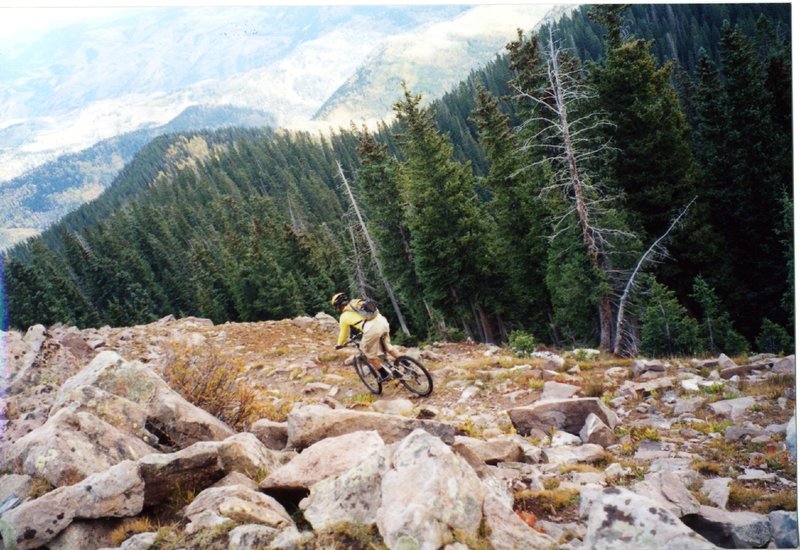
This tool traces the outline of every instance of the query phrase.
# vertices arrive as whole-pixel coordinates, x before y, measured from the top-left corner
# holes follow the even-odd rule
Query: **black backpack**
[[[367,321],[375,318],[379,313],[378,304],[373,300],[368,298],[366,299],[354,299],[349,302],[349,307],[361,316]]]

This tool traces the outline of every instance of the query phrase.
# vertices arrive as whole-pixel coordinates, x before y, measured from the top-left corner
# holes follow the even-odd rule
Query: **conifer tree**
[[[394,107],[402,129],[402,147],[406,160],[403,166],[405,176],[404,197],[409,206],[406,210],[407,222],[411,232],[411,245],[417,272],[423,282],[425,295],[432,308],[441,311],[448,319],[457,320],[473,338],[483,341],[493,341],[494,337],[490,315],[497,312],[491,310],[493,290],[489,267],[489,251],[485,238],[486,230],[479,213],[470,167],[452,161],[452,145],[436,129],[430,109],[420,107],[421,97],[404,88],[404,97]]]

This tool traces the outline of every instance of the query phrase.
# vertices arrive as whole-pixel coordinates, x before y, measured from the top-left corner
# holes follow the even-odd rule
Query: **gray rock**
[[[773,373],[782,374],[787,374],[794,375],[796,371],[795,362],[795,355],[791,355],[776,361],[773,365],[772,370]]]
[[[354,432],[322,440],[305,449],[289,462],[274,471],[260,483],[260,488],[268,492],[306,489],[328,477],[337,476],[362,462],[365,458],[382,450],[385,445],[379,434],[373,430],[368,432]]]
[[[552,400],[569,399],[581,389],[577,386],[553,381],[547,381],[544,385],[541,400]]]
[[[734,442],[746,437],[752,438],[765,434],[765,430],[761,429],[735,426],[730,426],[725,431],[724,438],[727,443]]]
[[[613,429],[618,422],[616,414],[596,398],[575,398],[565,400],[541,401],[526,407],[514,408],[507,411],[512,423],[519,434],[524,436],[528,435],[535,429],[549,432],[551,428],[562,430],[577,435],[583,427],[589,414],[593,413],[597,416],[608,426]]]
[[[91,474],[103,471],[124,460],[134,460],[154,452],[153,448],[141,441],[120,431],[90,413],[82,412],[74,413],[67,409],[60,409],[45,424],[13,443],[0,462],[0,468],[43,478],[56,487],[74,484]]]
[[[756,403],[755,399],[750,396],[738,398],[718,401],[707,405],[715,414],[729,418],[734,422],[739,421],[744,415],[750,407]]]
[[[228,534],[228,550],[257,550],[266,548],[273,542],[281,530],[264,525],[247,524],[238,526],[231,530]]]
[[[74,550],[82,548],[99,548],[112,545],[112,534],[118,524],[118,520],[107,520],[100,519],[88,521],[74,521],[47,545],[49,550]]]
[[[488,537],[493,548],[502,549],[550,549],[554,550],[558,548],[557,541],[547,534],[541,533],[529,526],[509,507],[493,494],[488,494],[483,503],[483,516],[485,524],[489,531]]]
[[[635,378],[647,372],[666,372],[666,366],[663,362],[656,360],[634,360],[631,365],[633,377]]]
[[[732,478],[726,477],[721,477],[704,480],[700,491],[722,510],[726,509],[730,491],[729,484]]]
[[[456,454],[440,439],[422,430],[416,430],[397,444],[392,463],[392,469],[385,473],[381,485],[382,503],[377,515],[376,523],[386,545],[392,548],[438,548],[452,541],[456,532],[467,537],[476,537],[483,515],[483,503],[487,491],[475,473],[465,460]]]
[[[372,404],[372,409],[376,412],[383,414],[390,414],[400,416],[409,416],[413,413],[414,405],[409,399],[389,399],[387,400],[381,400],[377,401]]]
[[[584,425],[579,434],[582,442],[597,444],[605,448],[617,443],[617,437],[612,429],[605,424],[596,414],[590,413],[587,417]]]
[[[582,502],[581,507],[588,515],[586,536],[583,541],[583,547],[587,550],[617,550],[627,548],[662,550],[711,549],[716,547],[682,523],[678,517],[651,500],[622,487],[611,487],[600,491],[595,491],[584,500],[584,492],[581,493]]]
[[[138,404],[146,409],[150,429],[159,431],[161,442],[170,447],[184,448],[198,441],[221,440],[233,435],[233,431],[217,418],[187,401],[167,385],[153,370],[141,363],[124,361],[115,351],[104,351],[97,355],[92,362],[62,385],[60,395],[85,385],[90,385]]]
[[[796,461],[797,457],[797,439],[796,412],[792,416],[792,417],[788,423],[786,430],[786,442],[787,448],[790,450]]]
[[[29,475],[7,474],[0,476],[0,503],[4,502],[8,498],[12,496],[19,498],[21,500],[26,500],[30,494],[33,480]]]
[[[287,419],[288,429],[287,448],[302,449],[326,438],[361,431],[376,431],[386,443],[392,443],[405,437],[417,428],[422,429],[440,438],[447,444],[453,443],[456,429],[451,425],[429,420],[420,420],[369,412],[361,412],[343,409],[334,410],[321,405],[311,405],[290,412]]]
[[[777,548],[798,548],[800,545],[798,534],[798,519],[797,512],[781,511],[774,511],[769,513],[769,520],[772,534],[772,538]]]
[[[701,397],[693,397],[695,398],[680,399],[676,402],[673,411],[674,415],[679,415],[689,413],[693,413],[701,407],[704,403],[705,399]],[[699,391],[699,389],[695,391]]]
[[[260,492],[241,485],[208,488],[199,493],[191,503],[185,509],[184,516],[189,522],[186,528],[187,533],[192,533],[204,528],[218,525],[230,520],[240,524],[260,524],[279,529],[294,523],[284,508],[273,498]]]
[[[120,545],[119,550],[149,550],[155,546],[158,534],[155,532],[138,533],[129,538]]]
[[[549,464],[563,464],[592,463],[602,461],[605,457],[605,450],[600,445],[592,444],[586,444],[579,446],[570,446],[554,447],[543,449],[543,460]]]
[[[213,442],[199,442],[180,451],[167,454],[151,454],[138,460],[141,476],[145,483],[145,505],[149,506],[161,503],[172,495],[176,487],[180,487],[184,490],[198,492],[213,484],[224,477],[226,472],[219,453],[219,446]]]
[[[456,436],[452,448],[458,452],[459,448],[467,448],[472,452],[483,462],[489,464],[496,464],[500,462],[519,462],[524,460],[524,454],[522,448],[518,442],[511,438],[505,437],[497,437],[486,441],[475,438],[460,436]]]
[[[339,476],[327,478],[312,485],[308,497],[301,501],[300,507],[306,520],[317,530],[343,522],[368,525],[376,523],[378,511],[382,501],[381,483],[382,477],[389,468],[392,453],[378,452],[370,455],[365,459]]]
[[[738,365],[726,355],[722,352],[717,359],[717,364],[721,369],[732,368]]]
[[[684,485],[678,476],[668,471],[662,471],[648,474],[643,481],[636,483],[632,488],[634,492],[642,496],[649,498],[678,517],[698,513],[700,504]]]
[[[698,513],[684,517],[683,521],[707,539],[720,546],[727,548],[760,548],[766,546],[771,537],[770,521],[767,516],[751,512],[738,512],[724,511],[717,508],[702,505]]]
[[[258,438],[268,449],[281,450],[285,448],[288,438],[288,427],[286,422],[277,422],[266,419],[261,419],[252,424],[249,431],[257,436]]]
[[[124,461],[103,472],[93,474],[76,484],[58,488],[34,500],[26,502],[4,514],[0,522],[0,530],[5,548],[15,548],[21,550],[43,546],[53,539],[75,520],[133,516],[139,514],[144,506],[145,485],[140,475],[138,463],[131,461]]]
[[[580,437],[557,429],[551,436],[550,440],[550,444],[552,447],[569,446],[575,446],[580,445],[583,443]]]

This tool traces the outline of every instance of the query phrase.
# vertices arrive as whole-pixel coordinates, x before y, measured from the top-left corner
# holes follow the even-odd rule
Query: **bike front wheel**
[[[419,396],[427,396],[432,392],[433,386],[432,378],[428,371],[419,361],[407,356],[400,356],[394,361],[395,379],[399,380],[409,391]]]
[[[370,392],[377,395],[381,394],[382,390],[382,386],[377,373],[373,366],[364,357],[356,356],[353,363],[356,372],[361,380]]]

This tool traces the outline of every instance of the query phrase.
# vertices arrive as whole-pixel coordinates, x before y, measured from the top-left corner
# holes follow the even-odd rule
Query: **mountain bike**
[[[390,361],[386,353],[380,355],[382,366],[387,374],[381,376],[369,361],[366,355],[360,346],[361,335],[354,335],[344,344],[355,347],[359,352],[354,357],[353,366],[360,379],[371,393],[378,395],[382,393],[382,387],[383,383],[394,380],[399,382],[412,393],[423,397],[429,395],[433,389],[433,383],[431,375],[423,364],[414,358],[407,356],[399,356],[394,362]]]

